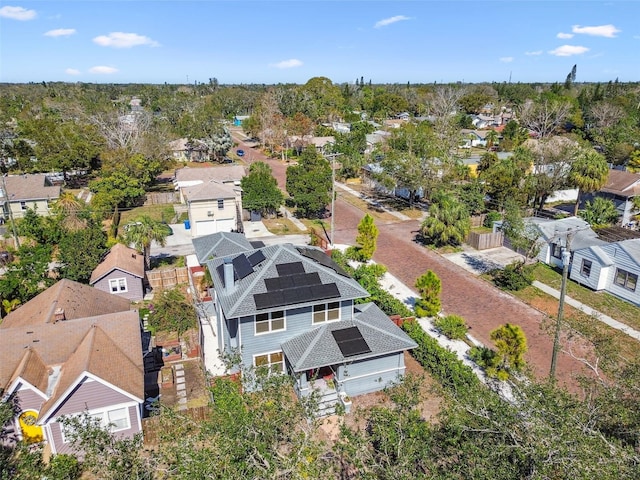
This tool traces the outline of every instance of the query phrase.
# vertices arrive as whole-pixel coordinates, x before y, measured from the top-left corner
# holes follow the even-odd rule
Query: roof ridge
[[[300,357],[297,363],[303,362],[309,356],[320,339],[324,334],[327,329],[327,325],[326,324],[310,331],[304,333],[309,334],[314,334],[314,338],[312,339],[304,353]]]
[[[406,342],[406,338],[402,337],[401,336],[383,329],[374,325],[367,323],[363,320],[354,315],[353,321],[377,331],[386,335],[387,336],[395,338],[404,342]],[[360,304],[360,306],[367,305],[376,305],[372,302],[368,302],[364,304]],[[361,314],[365,313],[364,311],[360,311]],[[391,319],[387,319],[392,323]]]

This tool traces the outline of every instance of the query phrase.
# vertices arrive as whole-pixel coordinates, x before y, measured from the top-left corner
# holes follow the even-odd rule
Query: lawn
[[[121,217],[120,224],[123,225],[143,215],[147,215],[154,220],[164,222],[171,223],[175,217],[175,213],[173,205],[159,204],[161,205],[150,205],[138,207],[128,210],[122,212]]]
[[[286,218],[279,217],[277,218],[263,218],[262,221],[268,230],[272,233],[276,235],[301,234],[306,233],[299,230],[296,226],[291,220]]]

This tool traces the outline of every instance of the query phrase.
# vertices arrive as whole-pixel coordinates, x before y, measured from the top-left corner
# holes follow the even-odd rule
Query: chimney
[[[62,308],[57,308],[54,313],[54,323],[57,323],[58,321],[62,321],[66,320],[65,315],[64,309]]]
[[[234,280],[234,267],[232,262],[232,258],[228,257],[224,259],[224,288],[225,292],[230,293],[235,289]]]

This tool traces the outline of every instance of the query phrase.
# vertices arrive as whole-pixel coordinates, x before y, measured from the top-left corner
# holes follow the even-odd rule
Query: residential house
[[[0,199],[3,203],[3,215],[5,220],[12,218],[22,218],[28,209],[35,210],[38,215],[47,216],[50,214],[51,203],[59,198],[61,190],[60,186],[54,185],[46,174],[27,174],[23,175],[11,175],[3,177],[2,188],[0,191]]]
[[[123,244],[116,243],[102,261],[94,270],[90,278],[89,284],[102,291],[115,295],[126,298],[132,301],[141,301],[144,297],[144,289],[145,271],[144,256],[139,253],[134,249],[130,248]]]
[[[584,248],[574,252],[570,278],[580,284],[597,291],[603,290],[640,306],[640,290],[638,286],[638,278],[640,274],[640,239],[632,239],[618,242]]]
[[[172,154],[173,159],[180,162],[204,162],[209,160],[208,149],[202,142],[196,141],[191,141],[186,138],[181,138],[176,140],[169,142],[169,150]]]
[[[391,136],[392,133],[381,130],[377,130],[370,134],[366,134],[366,143],[365,154],[369,154],[373,152],[376,147],[385,143],[387,139]]]
[[[144,374],[140,323],[138,312],[129,309],[130,301],[69,280],[62,280],[6,316],[0,327],[0,386],[5,400],[15,402],[17,413],[15,420],[4,427],[10,437],[31,442],[45,441],[53,454],[74,453],[65,434],[60,417],[86,413],[101,421],[103,425],[119,436],[130,437],[141,432],[142,407],[144,396]]]
[[[323,395],[322,404],[335,404],[340,393],[352,396],[380,390],[405,374],[404,352],[417,345],[373,303],[355,304],[355,300],[367,297],[368,293],[319,248],[281,243],[206,261],[213,279],[219,348],[224,353],[238,352],[244,365],[262,367],[291,375],[295,381],[295,390],[299,396],[309,395],[316,389]]]
[[[577,250],[594,246],[598,246],[608,244],[603,240],[599,239],[596,233],[591,229],[589,224],[583,220],[577,217],[568,217],[561,219],[555,220],[540,218],[532,218],[526,219],[527,222],[535,225],[538,229],[540,233],[539,241],[541,247],[537,259],[542,262],[552,266],[563,267],[562,254],[563,249],[567,247],[567,241],[569,244],[569,250],[571,254]]]
[[[383,120],[383,126],[389,129],[397,129],[404,125],[409,120],[399,119],[395,118],[397,119],[387,119]]]
[[[237,254],[241,252],[249,251],[259,247],[260,245],[256,246],[246,238],[244,234],[235,232],[221,232],[192,239],[196,257],[200,265],[204,265],[207,260]]]
[[[332,136],[318,137],[310,135],[301,136],[293,135],[287,137],[286,142],[287,148],[294,148],[299,155],[308,145],[313,145],[319,153],[323,155],[329,152],[330,148],[335,142],[335,137]]]
[[[462,139],[464,143],[459,148],[474,148],[479,147],[483,148],[486,147],[487,143],[486,137],[488,132],[486,131],[482,131],[466,129],[462,129],[460,133],[461,133]]]
[[[184,168],[176,170],[174,184],[179,191],[181,202],[187,205],[191,232],[194,237],[220,232],[242,231],[242,203],[240,182],[245,175],[245,168],[239,165],[231,165],[206,168]]]
[[[622,226],[629,226],[634,221],[633,218],[638,212],[633,205],[633,201],[634,197],[640,196],[640,175],[635,173],[614,169],[610,169],[606,183],[600,190],[589,197],[598,196],[613,201],[619,214],[619,220]]]

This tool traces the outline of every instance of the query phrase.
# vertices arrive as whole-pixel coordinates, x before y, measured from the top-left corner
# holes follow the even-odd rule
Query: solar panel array
[[[320,264],[335,271],[337,273],[345,277],[349,277],[348,273],[346,272],[335,262],[326,254],[320,250],[312,248],[300,247],[296,247],[300,254],[315,261]]]
[[[349,357],[372,352],[357,326],[356,326],[346,328],[332,331],[332,334],[340,350],[344,357]]]
[[[305,273],[304,267],[302,262],[290,262],[292,263],[277,264],[276,267],[279,276],[283,276],[297,274]]]
[[[251,266],[254,267],[259,264],[266,259],[265,255],[264,254],[260,249],[252,254],[248,257],[248,260]]]
[[[234,269],[237,279],[242,279],[254,272],[253,267],[247,258],[244,254],[239,254],[241,255],[236,256],[232,261]]]
[[[287,289],[302,286],[318,285],[322,283],[318,273],[316,271],[311,273],[305,273],[289,275],[265,279],[265,284],[268,291]]]
[[[301,286],[294,286],[289,288],[279,289],[273,289],[263,293],[253,295],[256,306],[258,310],[270,308],[309,302],[339,297],[340,293],[335,283],[329,284],[317,284]],[[265,283],[269,280],[273,279],[265,279]]]

